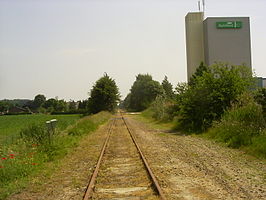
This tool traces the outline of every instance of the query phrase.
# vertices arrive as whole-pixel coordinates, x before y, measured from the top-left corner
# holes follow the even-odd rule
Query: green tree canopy
[[[11,104],[9,102],[5,101],[0,101],[0,112],[4,112],[8,111],[8,110],[11,106]]]
[[[204,72],[208,71],[209,68],[202,62],[201,62],[199,66],[196,70],[195,72],[192,76],[191,78],[190,76],[189,85],[190,85],[192,86],[196,84],[195,82],[196,82],[197,77],[198,77],[202,76]]]
[[[172,85],[168,80],[168,78],[169,77],[165,76],[163,82],[162,80],[162,84],[161,84],[164,90],[164,92],[167,98],[172,99],[174,98],[173,86]]]
[[[109,111],[114,111],[117,106],[119,99],[119,91],[117,86],[115,80],[111,78],[105,73],[104,76],[97,80],[90,92],[90,96],[88,102],[88,109],[90,113],[96,113],[104,110]]]
[[[159,82],[153,80],[151,75],[147,74],[140,74],[136,76],[136,79],[131,88],[130,93],[126,98],[126,102],[127,108],[128,109],[136,111],[141,111],[149,107],[150,105],[155,99],[159,94],[163,94],[163,89]]]
[[[40,94],[36,95],[32,103],[32,107],[33,109],[37,109],[41,107],[45,102],[46,101],[46,97],[44,96],[45,95]]]
[[[182,94],[180,105],[181,125],[185,128],[194,131],[201,131],[207,128],[211,125],[213,120],[218,120],[224,112],[239,95],[248,90],[249,90],[254,83],[252,75],[251,69],[245,66],[233,66],[220,63],[211,66],[207,68],[209,69],[203,71],[202,75],[195,76],[193,85],[189,85],[186,91]]]
[[[44,103],[42,107],[48,110],[48,112],[62,112],[67,111],[67,103],[62,99],[63,100],[59,100],[56,98],[51,98],[49,99]]]

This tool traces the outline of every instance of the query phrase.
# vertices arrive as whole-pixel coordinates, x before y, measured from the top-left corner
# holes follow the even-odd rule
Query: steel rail
[[[154,185],[159,195],[161,200],[166,200],[166,198],[163,192],[162,191],[161,187],[158,182],[150,167],[139,146],[137,143],[135,136],[132,133],[132,132],[129,127],[123,115],[121,113],[122,118],[127,129],[139,153],[144,164],[146,169],[147,169],[148,173],[151,178]]]
[[[116,118],[114,118],[113,121],[110,126],[108,130],[108,135],[103,146],[99,157],[98,160],[97,164],[92,175],[90,179],[89,184],[86,189],[86,191],[83,197],[83,200],[90,200],[88,199],[92,196],[92,192],[95,185],[96,178],[98,174],[100,166],[104,153],[106,149],[106,147],[110,138],[112,126],[114,125]]]

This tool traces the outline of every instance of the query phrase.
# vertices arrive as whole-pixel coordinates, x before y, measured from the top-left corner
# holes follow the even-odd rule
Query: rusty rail
[[[131,130],[130,130],[128,125],[125,119],[121,113],[122,118],[129,133],[138,151],[145,166],[146,170],[147,170],[150,177],[151,178],[154,185],[159,195],[161,200],[166,200],[166,198],[156,178],[148,164],[148,163],[138,144],[137,143],[135,136],[133,135]]]
[[[129,133],[131,138],[137,149],[143,162],[148,173],[151,179],[156,190],[159,195],[161,200],[166,200],[166,198],[162,191],[162,190],[156,178],[148,164],[148,163],[138,144],[137,143],[136,139],[129,127],[125,119],[121,113],[121,117]],[[116,119],[115,117],[112,124],[111,122],[111,124],[108,130],[108,135],[103,146],[97,163],[94,171],[91,177],[85,193],[83,197],[83,200],[88,200],[91,198],[94,186],[95,186],[96,177],[97,177],[101,162],[107,145],[111,135],[111,131]]]
[[[114,125],[116,118],[114,118],[113,121],[110,126],[108,130],[108,135],[103,146],[99,157],[98,160],[97,164],[91,177],[85,193],[83,197],[83,200],[90,200],[88,199],[92,196],[92,192],[95,185],[96,177],[97,177],[101,162],[109,140],[111,133],[112,126]]]

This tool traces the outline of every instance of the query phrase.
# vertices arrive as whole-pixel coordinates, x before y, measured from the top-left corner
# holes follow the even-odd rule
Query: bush
[[[46,125],[38,124],[30,124],[25,128],[20,131],[20,135],[23,139],[23,140],[32,144],[36,144],[41,145],[51,144],[51,142],[53,137],[52,130],[48,131],[47,127],[44,126]]]
[[[155,100],[152,104],[149,109],[151,110],[152,114],[152,118],[153,118],[159,121],[169,121],[173,119],[172,107],[173,105],[173,100],[166,99],[168,98],[162,95],[158,95]]]
[[[241,146],[246,146],[250,145],[254,142],[254,138],[262,135],[262,131],[265,127],[265,122],[263,117],[261,105],[258,105],[251,96],[247,94],[242,94],[232,106],[232,108],[225,112],[221,119],[221,121],[214,124],[213,128],[209,130],[208,135],[220,141],[227,143],[228,146],[232,147],[237,148]]]
[[[220,119],[225,110],[227,110],[231,105],[232,101],[235,101],[236,98],[244,92],[248,91],[252,85],[253,81],[252,74],[250,68],[243,66],[233,66],[225,64],[219,63],[209,67],[197,76],[193,77],[193,84],[189,84],[187,88],[185,87],[181,94],[178,94],[177,103],[179,104],[180,126],[183,130],[194,132],[200,132],[204,131],[211,126],[213,121]]]

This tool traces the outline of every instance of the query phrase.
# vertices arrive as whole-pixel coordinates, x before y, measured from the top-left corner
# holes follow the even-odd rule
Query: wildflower
[[[37,163],[32,163],[32,165],[37,165]]]
[[[9,154],[10,158],[13,159],[14,159],[15,154],[14,156],[14,154]]]
[[[5,168],[2,166],[0,166],[0,168]]]
[[[3,156],[2,160],[6,160],[8,158],[4,157]]]
[[[38,146],[38,144],[32,144],[33,147]]]

